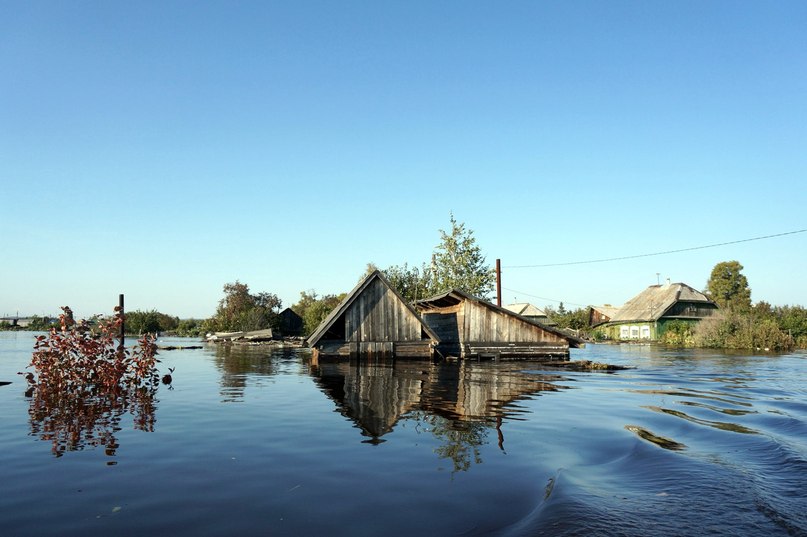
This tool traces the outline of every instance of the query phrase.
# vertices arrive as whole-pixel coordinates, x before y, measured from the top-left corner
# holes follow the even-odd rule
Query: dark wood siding
[[[710,316],[717,310],[717,306],[711,303],[695,302],[677,302],[664,314],[664,318],[673,317],[698,318],[702,318]]]

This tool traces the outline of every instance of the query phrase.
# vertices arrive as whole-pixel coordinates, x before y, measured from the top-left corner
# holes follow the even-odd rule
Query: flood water
[[[551,371],[534,362],[465,362],[325,363],[313,368],[306,352],[216,346],[161,352],[162,368],[175,367],[172,386],[162,386],[136,408],[61,410],[36,406],[19,374],[30,361],[33,333],[0,333],[0,380],[13,382],[0,388],[0,535],[34,535],[515,535],[807,535],[807,354],[762,356],[630,346],[595,345],[571,352],[574,360],[586,359],[636,367],[612,373]],[[196,344],[174,338],[159,344]]]

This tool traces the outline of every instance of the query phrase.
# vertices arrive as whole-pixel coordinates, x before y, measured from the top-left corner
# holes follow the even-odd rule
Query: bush
[[[25,395],[31,398],[29,411],[33,435],[52,442],[54,455],[60,456],[64,451],[80,449],[87,445],[104,445],[108,455],[114,455],[117,445],[114,433],[120,429],[120,421],[125,414],[130,413],[134,416],[134,428],[152,432],[154,424],[154,396],[160,381],[157,369],[156,346],[150,336],[144,336],[133,350],[120,347],[116,339],[124,318],[118,307],[112,319],[100,322],[92,329],[86,321],[76,322],[69,307],[63,307],[59,328],[52,328],[47,336],[37,336],[31,364],[35,371],[24,374],[29,385]]]
[[[678,347],[691,347],[695,345],[695,337],[694,339],[692,324],[685,321],[677,320],[667,323],[664,327],[664,331],[659,341],[666,345]]]
[[[770,318],[756,319],[751,315],[734,312],[727,312],[718,314],[700,321],[693,333],[695,345],[699,347],[776,351],[784,351],[791,350],[794,346],[794,340],[789,334],[781,330],[776,320]]]

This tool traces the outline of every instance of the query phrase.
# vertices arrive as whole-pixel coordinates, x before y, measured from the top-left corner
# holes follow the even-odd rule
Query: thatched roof
[[[668,283],[661,285],[652,285],[628,301],[611,319],[611,323],[619,322],[656,321],[663,317],[668,310],[678,302],[700,303],[713,304],[711,300],[702,293],[683,283]]]

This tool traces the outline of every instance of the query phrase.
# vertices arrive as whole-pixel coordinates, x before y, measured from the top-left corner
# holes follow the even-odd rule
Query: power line
[[[527,265],[508,266],[502,267],[511,269],[526,268],[539,268],[589,264],[624,260],[663,255],[704,249],[735,244],[761,240],[807,232],[807,228],[788,232],[719,243],[659,252],[640,254],[627,256],[580,261],[556,263]]]
[[[547,301],[582,307],[587,307],[587,305],[579,304],[562,300],[560,300],[534,295],[516,290],[502,287],[502,290],[511,291],[509,292],[517,293],[517,295],[522,295]]]

